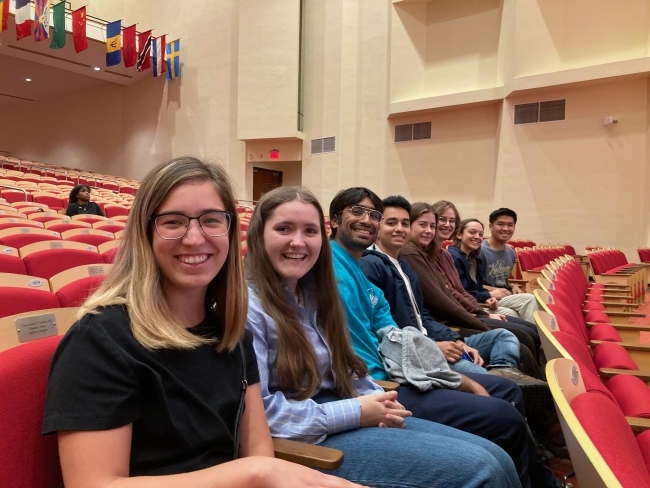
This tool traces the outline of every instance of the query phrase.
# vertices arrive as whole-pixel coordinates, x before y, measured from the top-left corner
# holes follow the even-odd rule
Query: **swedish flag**
[[[166,45],[166,49],[167,77],[168,80],[172,80],[180,77],[180,38]]]
[[[108,24],[106,27],[106,66],[111,66],[120,64],[121,60],[121,21],[116,21]]]

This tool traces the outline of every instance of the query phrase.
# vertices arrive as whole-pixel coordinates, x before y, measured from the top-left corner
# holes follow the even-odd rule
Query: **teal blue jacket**
[[[376,331],[387,326],[397,327],[391,316],[389,304],[384,297],[383,292],[369,281],[363,272],[358,261],[336,242],[332,241],[333,262],[336,275],[339,293],[344,310],[346,314],[348,327],[355,352],[367,365],[371,376],[376,380],[387,380],[388,378],[378,352],[379,342]]]

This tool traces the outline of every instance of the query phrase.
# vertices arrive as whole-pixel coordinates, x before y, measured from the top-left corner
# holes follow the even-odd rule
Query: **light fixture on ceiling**
[[[26,78],[25,82],[26,81],[27,82],[31,82],[32,81],[31,78]]]
[[[95,72],[96,71],[100,71],[102,69],[99,67],[94,67]]]

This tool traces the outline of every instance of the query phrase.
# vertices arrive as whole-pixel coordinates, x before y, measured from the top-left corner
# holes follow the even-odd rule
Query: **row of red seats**
[[[624,280],[628,283],[632,290],[633,297],[638,304],[645,300],[645,295],[647,287],[646,267],[635,263],[629,263],[624,253],[619,250],[593,250],[588,252],[588,257],[596,280],[601,281],[618,279],[619,281]]]
[[[639,257],[640,261],[644,263],[650,263],[650,248],[645,247],[647,248],[637,248],[637,250]]]
[[[564,255],[575,255],[575,251],[573,247],[569,245],[556,248],[536,249],[517,249],[517,254],[522,271],[542,271],[547,264]]]
[[[607,399],[612,417],[619,410],[618,417],[628,416],[633,422],[636,417],[650,419],[650,391],[645,383],[634,372],[639,372],[639,365],[622,343],[621,330],[630,335],[630,324],[620,325],[614,324],[603,308],[603,297],[609,293],[617,293],[621,287],[606,288],[604,284],[595,284],[590,287],[579,265],[573,260],[558,269],[552,282],[539,281],[543,288],[547,288],[547,294],[537,289],[536,294],[547,312],[537,312],[537,320],[543,340],[546,336],[550,342],[544,344],[547,357],[552,358],[563,356],[576,361],[580,368],[586,391]],[[606,430],[611,442],[616,443],[622,437],[633,439],[629,425],[622,423],[615,428],[608,424]],[[642,464],[624,472],[624,479],[638,481],[639,477],[648,478],[648,467]],[[589,410],[579,408],[581,418],[589,417]],[[610,465],[613,470],[621,474],[617,467]],[[597,437],[594,442],[602,445],[601,440]],[[641,358],[646,365],[647,358]],[[650,455],[650,450],[646,450],[646,454]],[[624,486],[642,486],[633,484]]]
[[[25,200],[25,195],[22,191],[9,189],[0,190],[0,196],[7,202],[2,206],[10,206],[13,208],[32,207],[34,203],[42,205],[46,205],[49,210],[56,211],[65,210],[69,204],[68,196],[62,196],[40,190],[36,191],[31,191],[27,188],[23,189],[27,191],[27,200]],[[122,205],[107,203],[100,200],[96,202],[108,218],[119,216],[128,216],[130,209],[129,204]]]

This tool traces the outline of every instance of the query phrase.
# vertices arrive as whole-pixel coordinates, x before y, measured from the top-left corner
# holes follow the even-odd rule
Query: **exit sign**
[[[270,160],[279,160],[280,158],[280,151],[276,149],[274,149],[269,152],[269,156]]]

